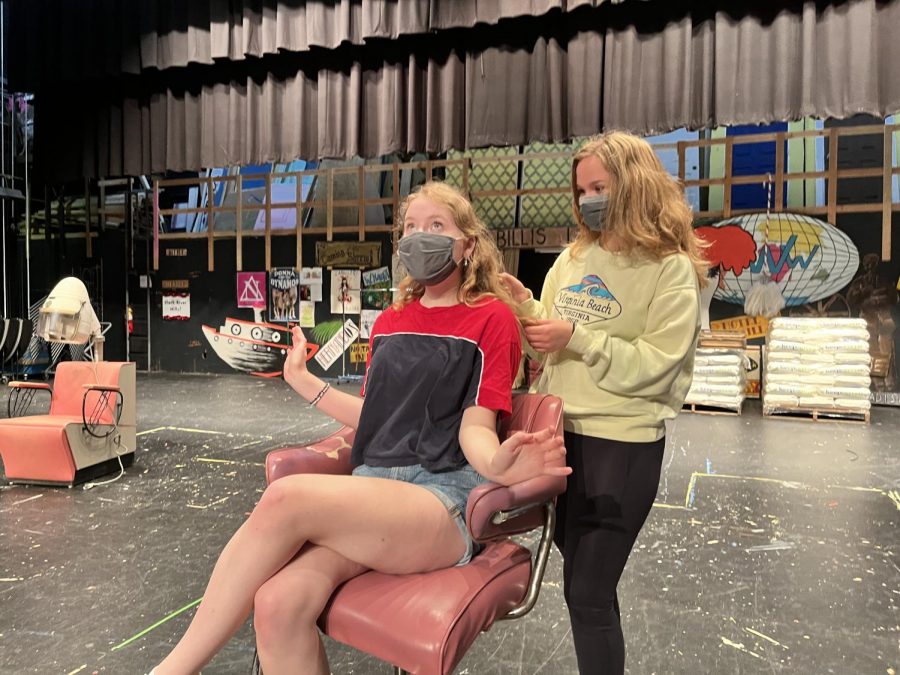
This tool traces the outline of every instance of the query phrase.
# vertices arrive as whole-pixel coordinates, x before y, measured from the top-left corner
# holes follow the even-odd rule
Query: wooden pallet
[[[685,403],[682,408],[682,412],[686,412],[711,415],[718,415],[737,416],[741,415],[741,408],[736,409],[711,405],[696,403]]]
[[[824,421],[847,422],[866,424],[870,423],[870,411],[844,408],[811,408],[782,406],[778,407],[769,407],[763,406],[763,417],[776,417],[820,422]]]

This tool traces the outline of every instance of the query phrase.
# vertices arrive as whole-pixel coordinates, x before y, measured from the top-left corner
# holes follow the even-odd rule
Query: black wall
[[[214,245],[214,272],[207,271],[207,241],[203,239],[191,240],[168,240],[160,242],[160,269],[153,273],[150,314],[151,370],[197,373],[232,373],[236,371],[218,357],[203,334],[201,326],[205,324],[219,330],[227,318],[254,321],[253,309],[237,309],[236,248],[234,239],[216,241]],[[162,295],[167,292],[183,292],[163,289],[163,280],[187,279],[189,284],[191,318],[186,321],[163,320],[162,315]],[[265,269],[264,240],[259,237],[244,237],[242,247],[243,271],[261,271]],[[296,239],[292,236],[279,236],[272,239],[272,267],[294,267],[296,263]],[[316,323],[341,319],[340,315],[331,315],[329,302],[330,274],[326,268],[323,272],[323,300],[316,303]],[[302,266],[315,267],[315,243],[325,238],[303,235]],[[342,362],[338,360],[326,373],[313,358],[307,365],[316,374],[334,377],[342,374]],[[388,234],[382,236],[382,265],[390,267],[391,242]],[[345,360],[346,375],[360,375],[364,374],[364,364],[351,364],[349,354]],[[185,257],[168,257],[165,249],[188,249]],[[359,315],[348,316],[359,326]],[[368,241],[377,240],[370,235]],[[263,322],[268,319],[264,311]]]

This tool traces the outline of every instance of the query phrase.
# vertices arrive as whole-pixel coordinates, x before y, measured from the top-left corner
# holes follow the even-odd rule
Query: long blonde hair
[[[668,255],[681,252],[690,257],[701,287],[706,286],[708,264],[703,255],[703,244],[693,231],[693,213],[684,196],[683,188],[665,169],[649,143],[639,137],[623,132],[607,132],[591,139],[577,151],[573,158],[571,172],[574,217],[579,226],[578,236],[571,246],[571,254],[575,256],[600,239],[601,233],[590,231],[582,220],[578,205],[577,166],[584,159],[592,156],[599,159],[610,175],[609,200],[604,231],[615,237],[621,252],[633,256],[659,260]]]
[[[458,189],[440,181],[429,181],[405,198],[400,205],[394,224],[401,236],[406,213],[410,204],[418,198],[423,197],[449,209],[453,217],[454,223],[466,239],[475,239],[475,246],[467,264],[461,266],[461,281],[458,291],[459,301],[471,306],[488,297],[496,297],[513,308],[514,304],[509,293],[500,281],[500,274],[504,269],[499,251],[487,228],[478,217],[471,203]],[[425,286],[407,275],[400,284],[400,296],[393,306],[399,310],[424,294]]]

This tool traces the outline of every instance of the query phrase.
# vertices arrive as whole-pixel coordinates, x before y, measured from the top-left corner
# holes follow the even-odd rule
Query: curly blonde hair
[[[601,233],[589,230],[582,220],[578,204],[579,191],[577,186],[576,171],[578,164],[588,157],[593,156],[599,159],[610,175],[609,199],[604,232],[615,237],[622,253],[657,260],[675,253],[684,253],[691,259],[701,288],[706,285],[708,264],[703,255],[704,244],[693,232],[693,213],[684,196],[683,188],[665,169],[649,143],[639,137],[623,132],[607,132],[591,139],[577,151],[572,160],[571,175],[574,217],[579,226],[577,238],[571,245],[571,254],[575,257],[586,248],[599,240]]]
[[[402,236],[404,221],[408,207],[418,198],[426,198],[437,204],[447,208],[452,214],[454,223],[467,239],[475,239],[476,243],[467,265],[461,266],[461,281],[458,291],[459,301],[471,306],[489,297],[495,297],[514,308],[511,296],[499,280],[504,268],[499,251],[487,228],[477,215],[471,203],[458,189],[440,181],[429,181],[405,198],[399,207],[395,222],[398,233]],[[425,286],[407,275],[400,284],[400,296],[393,306],[399,310],[424,294]]]

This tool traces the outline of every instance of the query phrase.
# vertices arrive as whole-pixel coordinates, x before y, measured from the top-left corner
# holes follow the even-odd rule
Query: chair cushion
[[[467,565],[420,574],[396,575],[368,572],[347,582],[337,590],[320,619],[320,626],[330,637],[418,675],[445,675],[452,672],[480,632],[490,627],[498,616],[503,616],[524,598],[531,571],[531,556],[529,550],[509,541],[503,541],[490,544]]]
[[[66,435],[66,427],[70,424],[82,425],[81,416],[51,415],[39,415],[0,420],[0,449],[6,478],[10,480],[25,480],[69,483],[73,481],[76,470]]]

